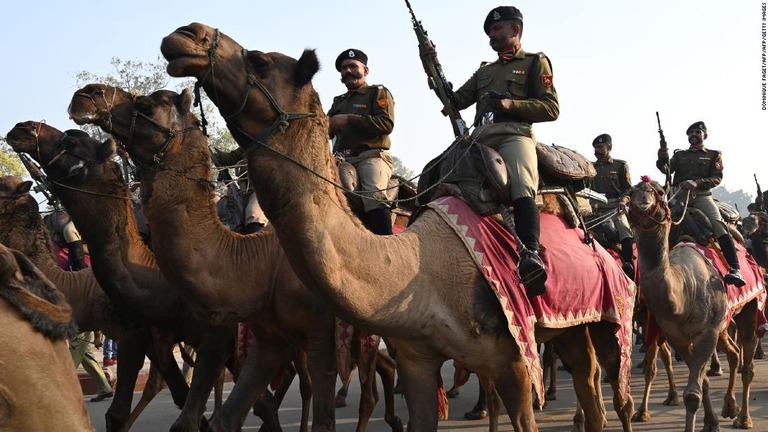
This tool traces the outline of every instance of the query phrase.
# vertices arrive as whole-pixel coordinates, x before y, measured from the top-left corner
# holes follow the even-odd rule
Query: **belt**
[[[514,122],[525,123],[530,125],[531,123],[530,121],[521,118],[511,113],[493,113],[493,123],[508,122]]]
[[[340,153],[347,157],[355,157],[359,156],[362,152],[369,150],[373,150],[371,148],[367,147],[355,147],[357,148],[353,148],[345,149],[341,150]]]

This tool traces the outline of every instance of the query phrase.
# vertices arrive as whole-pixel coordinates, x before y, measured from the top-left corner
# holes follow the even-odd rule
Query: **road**
[[[549,402],[546,409],[535,414],[540,431],[566,431],[570,429],[575,406],[575,396],[569,375],[563,371],[558,371],[558,400]],[[650,423],[633,423],[634,431],[667,431],[683,429],[685,415],[683,406],[670,407],[660,404],[667,394],[666,379],[660,361],[659,372],[649,406],[652,415]],[[464,432],[487,431],[487,421],[462,421],[463,413],[471,409],[474,404],[477,393],[477,381],[473,376],[458,398],[450,399],[450,411],[449,420],[439,422],[440,431],[456,430]],[[168,390],[163,390],[144,412],[131,430],[138,432],[154,432],[167,430],[180,411],[173,405]],[[755,431],[768,431],[768,360],[755,360],[755,378],[752,386],[750,406]],[[279,411],[284,431],[298,431],[301,403],[296,381]],[[353,381],[348,399],[349,406],[336,410],[337,430],[342,432],[355,431],[360,385]],[[89,396],[85,400],[96,431],[105,431],[104,414],[109,405],[108,401],[93,403],[88,402]],[[727,375],[710,379],[715,410],[719,413],[723,403],[723,397],[727,382]],[[603,384],[603,391],[608,411],[608,431],[621,431],[621,425],[611,403],[612,393],[608,384]],[[390,427],[383,421],[383,398],[373,414],[368,430],[373,432],[388,431]],[[641,400],[643,388],[642,370],[634,368],[632,382],[632,394],[637,408]],[[675,363],[677,387],[681,400],[687,369],[683,363]],[[408,418],[405,400],[398,395],[395,402],[397,414],[406,423]],[[242,430],[256,432],[262,422],[250,414]],[[444,382],[448,385],[452,382],[453,366],[450,361],[444,365],[442,372]],[[500,420],[500,430],[512,430],[505,414]],[[733,430],[731,420],[721,419],[722,430]],[[737,400],[741,405],[741,375],[737,379]],[[697,431],[702,427],[703,411],[701,408],[697,417]],[[635,351],[633,357],[635,365],[641,360],[642,354]],[[226,383],[225,388],[225,398],[232,387],[233,383]],[[206,407],[210,410],[214,407],[212,398]],[[725,357],[720,355],[723,366],[728,366]],[[134,396],[134,403],[140,398],[137,392]]]

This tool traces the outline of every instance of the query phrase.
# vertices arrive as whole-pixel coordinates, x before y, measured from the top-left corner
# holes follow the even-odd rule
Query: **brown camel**
[[[210,184],[203,180],[211,177],[211,163],[205,136],[198,134],[200,152],[184,153],[181,161],[165,160],[162,165],[144,167],[142,184],[144,211],[152,229],[158,262],[172,281],[184,281],[182,293],[198,314],[220,320],[244,320],[250,323],[256,339],[243,376],[224,406],[222,414],[213,421],[212,427],[239,427],[247,413],[247,403],[259,395],[277,369],[295,350],[306,351],[315,395],[313,428],[331,428],[334,422],[333,388],[335,381],[334,315],[325,302],[320,301],[302,284],[289,265],[272,228],[268,227],[257,235],[245,236],[231,232],[221,224],[211,200]],[[132,121],[135,108],[155,106],[149,97],[136,97],[118,88],[99,85],[89,85],[74,94],[69,113],[77,122],[92,121],[106,129],[123,142],[131,143],[126,149],[133,154],[135,147],[148,140],[152,143],[157,141],[156,124]],[[390,362],[375,362],[385,386],[386,410],[385,418],[395,431],[403,429],[401,422],[394,413],[394,365]],[[370,379],[365,382],[358,429],[364,430],[378,398],[375,389],[374,370],[369,370]],[[109,94],[109,105],[105,105],[97,94]],[[81,148],[93,157],[103,150]],[[187,245],[191,240],[197,245],[209,245],[207,249]],[[167,172],[168,163],[176,164]],[[195,209],[179,213],[178,209]],[[187,187],[191,180],[196,187]],[[243,259],[253,260],[244,265]],[[165,138],[160,136],[160,147]],[[238,290],[228,289],[238,285]]]
[[[686,363],[689,369],[689,379],[683,395],[686,411],[686,432],[694,431],[696,413],[702,401],[704,406],[704,431],[719,431],[719,424],[710,399],[708,378],[703,370],[719,342],[723,342],[724,326],[729,309],[725,286],[720,275],[699,252],[690,247],[675,248],[670,251],[668,238],[671,225],[670,210],[664,198],[665,192],[658,183],[645,179],[632,189],[629,218],[633,226],[638,250],[639,270],[645,301],[658,323],[665,338]],[[742,373],[743,390],[742,407],[739,412],[735,399],[735,367],[731,368],[728,387],[722,412],[723,417],[736,417],[734,427],[747,428],[753,426],[749,411],[750,384],[754,373],[753,357],[756,345],[755,329],[758,300],[755,294],[734,317],[738,328],[738,342],[744,353]],[[729,354],[729,364],[733,360]]]
[[[0,244],[0,328],[3,332],[0,344],[0,429],[10,431],[57,430],[94,431],[84,404],[83,396],[66,341],[75,334],[71,310],[64,297],[46,277],[22,254]]]
[[[76,272],[64,271],[53,260],[49,234],[40,216],[38,203],[29,193],[32,183],[13,176],[0,177],[0,242],[25,254],[56,286],[63,294],[72,308],[74,320],[80,331],[90,331],[101,330],[120,344],[120,362],[118,362],[116,396],[110,405],[116,407],[131,406],[131,401],[124,398],[132,396],[139,370],[128,370],[129,365],[142,364],[145,354],[152,360],[149,383],[154,384],[161,375],[166,377],[175,403],[182,408],[189,390],[172,355],[173,346],[159,340],[154,341],[149,327],[137,325],[123,318],[99,286],[90,268]],[[135,408],[121,428],[128,430],[146,405],[162,388],[162,379],[159,387],[155,385],[146,386],[142,396],[142,402]],[[134,357],[140,358],[141,362],[133,361]]]
[[[446,359],[456,359],[477,373],[488,390],[498,390],[515,430],[536,430],[527,364],[508,328],[507,321],[494,294],[459,237],[435,210],[427,210],[404,233],[393,236],[373,236],[352,214],[342,192],[327,181],[339,182],[327,141],[328,124],[317,95],[310,82],[319,67],[314,51],[307,50],[298,61],[281,54],[245,50],[229,37],[205,25],[195,23],[179,29],[164,39],[160,50],[169,61],[168,71],[173,76],[196,76],[226,119],[234,136],[249,153],[249,175],[294,269],[310,288],[332,302],[352,323],[377,334],[390,336],[398,350],[398,365],[409,410],[411,427],[417,430],[436,430],[438,371]],[[596,367],[590,338],[601,341],[594,344],[610,352],[607,334],[616,342],[611,327],[595,322],[587,333],[585,325],[563,329],[537,329],[537,334],[562,334],[562,355],[571,357],[579,399],[585,401],[588,429],[601,430],[603,421],[592,379]],[[186,129],[197,119],[185,113],[189,96],[181,96],[162,107],[144,108],[137,99],[138,112],[153,115],[153,121],[167,130],[172,123],[175,131]],[[148,165],[155,157],[167,164],[170,156],[180,151],[176,142],[135,151],[134,158]],[[631,398],[623,402],[617,393],[613,401],[626,425],[631,414]],[[619,369],[611,369],[612,384],[617,388]],[[195,152],[205,151],[195,146],[184,151]],[[215,73],[211,73],[211,59],[215,59]]]
[[[194,316],[159,270],[153,254],[140,239],[133,217],[127,192],[121,196],[119,191],[107,189],[94,194],[81,191],[69,185],[87,173],[90,168],[84,164],[82,159],[67,154],[67,150],[80,138],[89,136],[78,130],[64,132],[43,123],[29,121],[16,125],[5,137],[15,151],[28,153],[45,169],[54,191],[66,208],[91,252],[93,274],[101,287],[123,314],[131,314],[134,320],[171,332],[173,341],[181,340],[196,347],[198,353],[191,387],[181,412],[170,430],[177,431],[197,431],[202,420],[207,398],[227,360],[233,358],[235,326],[213,325]],[[106,413],[108,430],[119,430],[129,414],[130,406],[113,406],[115,410]],[[123,358],[117,366],[139,371],[144,357],[135,356],[130,360],[138,363],[125,366]],[[276,408],[269,407],[262,416],[276,417]],[[101,167],[104,171],[113,170],[112,176],[120,175],[115,166]],[[130,393],[126,400],[132,398],[132,389],[124,389]],[[232,366],[235,376],[238,371]]]

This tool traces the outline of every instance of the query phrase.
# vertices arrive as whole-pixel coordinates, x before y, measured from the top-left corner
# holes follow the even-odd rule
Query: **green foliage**
[[[7,143],[4,142],[4,138],[0,136],[0,175],[12,175],[20,177],[24,177],[27,173],[20,159]]]
[[[414,171],[404,165],[401,159],[395,156],[392,156],[393,160],[393,174],[401,176],[408,180],[414,177],[415,174]]]

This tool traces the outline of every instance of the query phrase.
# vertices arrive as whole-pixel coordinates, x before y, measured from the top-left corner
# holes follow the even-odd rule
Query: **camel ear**
[[[294,79],[295,83],[298,88],[302,87],[309,83],[315,74],[319,71],[320,67],[318,59],[315,50],[311,49],[306,49],[298,60],[294,74]]]
[[[111,157],[115,152],[116,154],[117,146],[116,141],[112,138],[108,138],[110,139],[105,140],[100,147],[98,152],[98,156],[99,160],[106,160]]]
[[[24,181],[17,186],[15,191],[15,195],[21,195],[29,192],[32,186],[32,181]]]
[[[246,54],[246,58],[251,65],[257,75],[261,78],[266,78],[267,74],[267,70],[272,63],[271,58],[265,53],[260,51],[254,50],[249,50]]]
[[[178,105],[179,112],[183,115],[191,111],[193,100],[193,96],[191,91],[187,88],[184,88],[180,96],[180,101]]]

